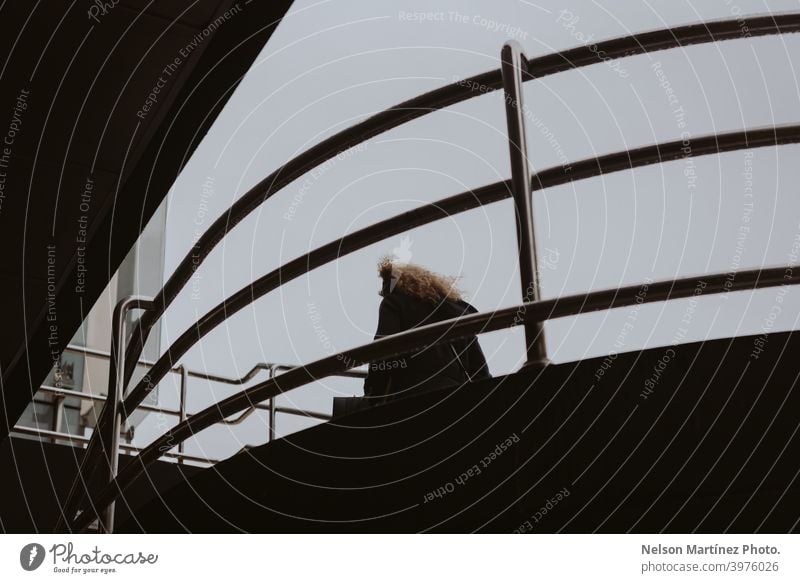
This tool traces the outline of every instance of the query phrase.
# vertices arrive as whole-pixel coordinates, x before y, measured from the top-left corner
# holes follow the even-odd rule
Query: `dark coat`
[[[475,336],[446,343],[441,343],[397,357],[370,363],[367,377],[364,384],[365,397],[399,397],[428,391],[433,389],[462,386],[466,383],[490,377],[485,357]],[[385,295],[380,305],[376,339],[421,326],[463,315],[478,312],[473,306],[462,300],[442,300],[437,302],[421,299],[396,288]]]

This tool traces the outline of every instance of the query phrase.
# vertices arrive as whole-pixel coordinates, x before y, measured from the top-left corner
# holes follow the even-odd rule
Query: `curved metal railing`
[[[265,372],[269,378],[280,372],[290,370],[295,365],[261,362],[254,365],[242,377],[230,377],[188,368],[182,364],[172,368],[169,372],[178,375],[178,401],[177,408],[163,407],[141,403],[136,410],[174,417],[180,422],[191,416],[187,411],[188,378],[193,378],[233,386],[243,386],[250,382],[261,372]],[[331,415],[315,411],[278,405],[270,399],[266,404],[256,403],[237,417],[220,421],[221,425],[239,425],[258,410],[267,413],[267,441],[274,439],[277,431],[276,417],[277,413],[326,421],[331,419]],[[34,427],[16,424],[11,433],[57,442],[88,444],[91,440],[81,434],[66,432],[59,429],[42,429],[38,424]],[[68,389],[60,386],[41,385],[36,392],[52,397],[56,406],[65,399],[72,399],[91,402],[97,407],[102,406],[107,400],[105,395]],[[110,362],[111,353],[88,347],[69,344],[63,352],[77,354]],[[186,454],[183,449],[184,443],[179,443],[177,453],[166,452],[163,456],[176,459],[179,464],[186,460],[211,465],[221,460],[201,456]],[[131,444],[120,443],[120,450],[137,453],[143,449]],[[353,378],[365,378],[366,371],[349,371],[341,375]],[[136,363],[137,367],[152,367],[154,362],[142,358]]]
[[[174,427],[141,451],[136,460],[131,462],[98,495],[95,501],[100,509],[113,502],[131,482],[143,472],[148,464],[158,459],[164,448],[194,435],[223,419],[246,409],[254,402],[270,399],[303,385],[332,375],[367,362],[398,356],[425,346],[539,321],[628,306],[715,294],[800,284],[800,270],[796,264],[765,269],[730,272],[649,283],[643,295],[641,284],[522,304],[487,313],[479,313],[441,321],[380,339],[298,367],[236,394],[199,412],[191,418]],[[73,525],[79,530],[89,525],[93,518],[82,517]]]
[[[143,316],[134,330],[126,363],[138,358],[151,327],[162,315],[199,266],[222,238],[252,212],[277,192],[317,166],[345,151],[382,133],[432,112],[502,88],[502,74],[498,68],[447,85],[400,103],[322,141],[280,167],[245,193],[203,233],[172,274],[161,291],[154,297],[154,308]],[[705,43],[743,38],[742,23],[746,23],[748,37],[800,32],[800,12],[714,21],[640,33],[526,60],[524,80],[528,81],[613,59]],[[132,368],[125,373],[125,382],[130,381]]]
[[[800,12],[723,20],[637,34],[528,60],[511,50],[516,78],[508,77],[509,66],[466,78],[398,104],[328,138],[281,166],[237,200],[197,241],[136,324],[120,363],[124,363],[116,379],[121,390],[130,380],[136,362],[150,330],[218,242],[241,221],[275,193],[320,164],[358,144],[409,121],[479,95],[501,89],[515,101],[506,114],[516,113],[516,121],[508,117],[513,181],[501,181],[417,208],[333,241],[266,274],[215,307],[181,335],[120,404],[119,417],[128,416],[183,354],[209,331],[236,312],[286,282],[347,254],[400,232],[438,220],[443,217],[514,196],[515,200],[531,194],[520,190],[521,172],[528,173],[521,122],[521,94],[513,90],[525,81],[613,59],[691,45],[747,37],[800,32]],[[571,165],[552,168],[530,177],[531,191],[611,172],[677,159],[740,149],[800,142],[800,124],[673,141],[588,159]],[[502,328],[513,313],[526,324],[570,313],[582,313],[584,305],[614,307],[615,297],[629,297],[632,287],[554,300],[528,302],[490,314],[472,315],[388,338],[345,353],[364,362],[385,357],[398,345],[406,351],[416,348],[432,329],[441,334],[436,341],[458,338],[453,329],[466,335]],[[348,368],[341,357],[337,363],[330,357],[290,371],[238,394],[179,424],[147,448],[90,502],[103,509],[116,498],[110,492],[134,477],[164,448],[209,421],[210,425],[242,410],[242,400],[275,391],[279,393]],[[63,523],[80,529],[94,513],[79,511],[73,501],[78,485],[85,480],[84,469],[91,466],[101,446],[92,443],[67,501]],[[774,284],[778,269],[769,271],[767,280],[758,280],[758,272],[742,272],[739,281],[755,276],[751,289]],[[688,292],[681,287],[688,279],[662,283],[679,297]],[[526,240],[525,220],[521,220],[517,205],[518,241]],[[100,423],[112,423],[115,415],[107,414]],[[555,311],[546,315],[547,305]]]
[[[134,387],[124,402],[124,410],[129,413],[136,408],[179,358],[208,333],[240,310],[277,288],[319,267],[398,233],[511,197],[512,191],[510,181],[500,181],[479,188],[454,195],[400,214],[349,234],[298,257],[245,286],[210,310],[178,337],[145,377]],[[687,157],[694,157],[743,149],[800,143],[800,124],[699,137],[687,142],[680,140],[583,160],[575,164],[548,169],[531,177],[533,191],[601,175]],[[687,156],[687,147],[692,153]]]

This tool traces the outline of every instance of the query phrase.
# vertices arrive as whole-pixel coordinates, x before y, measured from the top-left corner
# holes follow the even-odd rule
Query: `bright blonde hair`
[[[379,276],[385,281],[393,276],[397,277],[393,288],[413,296],[415,296],[427,301],[438,302],[444,299],[455,300],[462,300],[462,295],[455,285],[459,277],[440,275],[426,268],[416,264],[396,262],[392,256],[384,256],[378,263]]]

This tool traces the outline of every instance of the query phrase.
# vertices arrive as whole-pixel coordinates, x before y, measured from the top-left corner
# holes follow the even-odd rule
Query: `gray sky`
[[[742,14],[798,10],[800,2],[787,0],[695,2],[669,1],[534,3],[521,0],[407,2],[334,0],[325,2],[297,0],[169,193],[165,271],[169,274],[192,245],[193,237],[254,184],[284,162],[342,128],[414,95],[497,66],[502,42],[515,37],[529,57],[634,32]],[[534,194],[543,295],[549,297],[673,277],[787,263],[800,227],[797,146],[698,158],[605,176]],[[165,347],[212,306],[266,272],[343,234],[424,203],[510,176],[502,95],[496,92],[427,116],[366,142],[361,148],[290,185],[242,223],[218,247],[170,309],[163,325]],[[739,40],[641,56],[561,74],[525,84],[530,158],[534,169],[656,142],[756,126],[798,122],[799,85],[794,65],[800,53],[800,36]],[[402,244],[396,236],[289,283],[230,319],[184,357],[189,367],[238,376],[260,360],[303,363],[371,340],[376,327],[379,283],[374,269],[377,258]],[[673,343],[794,328],[800,311],[800,294],[792,290],[778,301],[774,290],[647,306],[637,312],[633,326],[627,309],[546,323],[548,350],[556,362]],[[467,299],[482,311],[520,303],[512,206],[507,200],[408,232],[412,261],[460,277]],[[235,429],[217,427],[206,431],[187,450],[222,456],[265,438],[263,415]],[[493,375],[517,370],[525,354],[521,329],[480,336]],[[333,394],[360,394],[360,382],[332,378],[281,398],[288,404],[328,412]],[[193,382],[189,410],[205,406],[231,393],[224,387]],[[279,415],[279,434],[308,425],[302,420]],[[162,403],[172,404],[173,385],[162,384]],[[137,441],[156,435],[145,426],[137,432]],[[420,21],[410,14],[434,13]]]

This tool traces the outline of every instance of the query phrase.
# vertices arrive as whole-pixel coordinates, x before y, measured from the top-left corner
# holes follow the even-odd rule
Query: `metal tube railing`
[[[133,296],[124,299],[116,305],[112,318],[111,357],[109,371],[108,391],[105,404],[97,423],[96,432],[101,437],[90,441],[84,460],[89,459],[93,442],[98,442],[102,445],[107,463],[100,468],[103,481],[114,480],[118,469],[120,432],[122,421],[120,407],[123,396],[125,367],[126,344],[125,322],[129,311],[135,309],[152,309],[152,298]],[[113,533],[114,515],[114,502],[103,508],[99,516],[99,532]],[[85,465],[81,464],[78,474],[83,474]]]
[[[498,89],[502,80],[499,70],[493,70],[449,85],[394,106],[332,136],[282,166],[241,197],[201,236],[158,294],[152,308],[139,319],[133,333],[127,360],[121,359],[122,372],[119,381],[120,388],[127,385],[150,329],[190,278],[192,273],[222,238],[251,212],[279,190],[323,162],[355,145],[396,126],[436,109],[440,109],[478,94]],[[525,80],[538,78],[548,74],[612,58],[680,46],[741,37],[742,18],[668,29],[607,41],[528,61]],[[277,285],[269,280],[269,275],[258,281],[265,284],[259,295],[253,294],[254,285],[248,286],[251,296],[249,300],[241,295],[242,290],[200,319],[194,327],[181,335],[174,345],[181,349],[179,357],[212,328]],[[171,349],[155,363],[151,372],[133,390],[122,406],[121,418],[127,417],[162,377],[170,370],[175,355]],[[750,36],[800,31],[800,14],[754,17],[747,19]],[[522,79],[518,74],[522,60],[521,54],[517,54],[513,82],[506,73],[506,91],[515,91],[520,96]],[[516,183],[518,196],[521,189],[529,196],[531,189],[523,185],[529,178],[529,171],[521,180],[518,167]],[[623,153],[630,163],[632,151],[611,155],[608,160],[612,165],[621,161],[613,159]],[[560,167],[563,173],[569,172],[568,181],[577,179],[572,167]],[[514,127],[524,136],[524,127],[515,122]],[[778,131],[773,129],[773,143],[778,143]],[[746,145],[752,148],[748,133],[744,132]],[[522,108],[517,103],[515,114],[518,119]],[[307,263],[303,274],[314,269]],[[91,445],[85,459],[92,459]],[[525,313],[524,322],[527,326],[531,321]],[[192,420],[186,420],[178,426],[184,426]],[[352,240],[356,244],[366,244],[362,241]],[[404,229],[412,228],[405,222]],[[388,236],[385,231],[379,239]],[[722,151],[717,144],[716,152]]]
[[[254,378],[254,372],[273,368],[277,371],[291,370],[294,366],[283,364],[270,364],[260,363],[255,366],[243,377],[234,378],[215,375],[189,369],[185,369],[187,377],[194,377],[221,383],[239,385],[244,384]],[[89,400],[101,403],[105,403],[106,397],[101,395],[46,385],[41,385],[37,391],[54,397],[73,398],[81,400]],[[192,415],[185,413],[186,391],[181,391],[184,413],[185,417],[181,417],[181,405],[176,409],[145,404],[140,404],[136,410],[159,413],[179,417],[179,422]],[[278,413],[307,417],[323,420],[330,420],[331,416],[324,413],[289,407],[278,406],[274,409]],[[64,351],[77,353],[100,358],[109,358],[109,352],[73,345],[68,345]],[[362,379],[366,377],[366,371],[345,371],[335,376]],[[256,410],[271,411],[270,404],[254,404],[248,414]],[[59,439],[68,439],[75,434],[61,432],[56,432]],[[239,418],[235,420],[223,420],[222,424],[239,424],[243,419]],[[15,426],[14,431],[21,433],[30,428],[22,426]],[[183,365],[172,368],[172,372],[179,372]],[[139,361],[143,365],[153,365],[145,361]],[[88,438],[80,437],[88,442]]]
[[[262,363],[255,364],[243,377],[228,377],[190,369],[186,369],[189,377],[197,378],[219,383],[238,385],[244,384],[254,378],[260,370],[268,371],[271,366],[278,366],[291,368],[291,365],[272,363]],[[81,354],[85,356],[100,358],[108,360],[112,356],[109,352],[98,349],[70,344],[63,351]],[[144,359],[139,359],[135,364],[136,366],[147,367],[151,367],[157,362]],[[171,368],[169,372],[180,373],[182,365]],[[352,375],[347,376],[359,376],[359,371],[353,371]]]
[[[249,303],[262,296],[278,286],[338,257],[391,235],[392,231],[401,232],[413,226],[409,222],[419,223],[447,212],[457,212],[511,196],[506,181],[482,188],[479,197],[472,193],[464,193],[401,215],[353,233],[292,261],[239,291],[206,315],[190,330],[184,333],[154,365],[150,373],[129,395],[122,407],[124,417],[137,407],[152,387],[169,371],[172,359],[181,357],[191,345],[225,319]],[[800,142],[800,126],[794,125],[707,136],[686,142],[682,140],[611,154],[598,158],[585,160],[567,167],[559,167],[547,170],[533,177],[533,190],[606,173],[682,158],[731,151],[738,149],[771,146]]]
[[[78,475],[64,505],[64,515],[68,516],[80,506],[96,469],[96,464],[91,463],[90,454],[93,443],[95,448],[103,447],[107,454],[107,461],[116,459],[115,450],[133,448],[119,443],[117,427],[117,438],[113,441],[109,432],[104,440],[94,440],[70,434],[52,431],[46,433],[46,437],[90,444],[79,467]],[[141,404],[137,409],[179,416],[179,423],[191,416],[186,413],[187,387],[188,376],[225,384],[240,385],[250,381],[261,370],[267,370],[270,374],[293,368],[290,364],[259,363],[239,379],[190,370],[182,364],[167,371],[180,374],[180,389],[179,406],[176,410]],[[270,437],[275,438],[275,412],[326,420],[331,417],[322,413],[287,407],[276,407],[272,404],[267,405],[255,404],[249,412],[238,419],[223,424],[237,424],[255,410],[263,410],[268,412],[272,426]],[[105,403],[105,407],[99,417],[95,431],[100,434],[102,420],[111,415],[107,409],[108,397],[55,387],[43,386],[39,389],[47,394]],[[115,366],[111,353],[87,347],[68,345],[65,351],[82,354],[87,357],[109,359],[109,377],[115,380],[109,387],[109,395],[119,393],[116,383],[122,368]],[[121,301],[117,306],[114,317],[114,339],[122,333],[121,323],[117,318],[124,318],[128,306],[142,307],[150,301],[142,298],[130,298]],[[205,461],[198,456],[192,456],[184,453],[184,443],[180,442],[178,454],[170,454],[180,462],[184,460]],[[367,374],[362,371],[351,371],[342,376],[362,378]],[[15,426],[14,431],[29,434],[33,431],[44,431]],[[113,528],[113,517],[107,515],[105,524]],[[155,363],[141,360],[136,365],[151,366]],[[124,341],[112,340],[112,346],[124,346]],[[116,471],[109,461],[109,468]]]
[[[332,416],[324,413],[292,407],[274,406],[270,404],[257,403],[238,417],[233,419],[225,419],[219,423],[226,425],[238,425],[257,410],[311,418],[326,421],[330,420]],[[18,425],[11,431],[15,433],[34,435],[41,435],[47,438],[82,443],[88,443],[90,439],[81,435],[59,431],[52,431]],[[90,400],[102,403],[107,399],[103,396],[46,385],[42,385],[37,391],[57,397]],[[141,404],[137,410],[159,413],[179,417],[179,422],[192,416],[188,413],[182,419],[180,409],[164,408],[145,404]],[[180,458],[184,457],[188,460],[199,461],[206,463],[215,463],[220,460],[190,455],[168,454],[168,457]],[[120,448],[138,451],[142,448],[128,444],[120,444]],[[293,367],[289,367],[285,370],[289,370]]]
[[[482,188],[479,193],[463,193],[392,218],[344,237],[296,259],[257,280],[214,308],[181,336],[154,365],[148,376],[134,388],[123,404],[123,415],[126,416],[140,404],[150,390],[169,370],[172,359],[179,358],[196,342],[216,326],[239,310],[281,285],[317,267],[393,234],[450,214],[510,197],[508,181],[504,181]],[[607,155],[543,171],[532,178],[532,189],[536,190],[598,175],[684,158],[751,148],[780,145],[800,142],[800,124],[701,137],[690,141],[680,140]]]
[[[155,299],[154,309],[141,317],[134,329],[124,384],[131,379],[134,363],[141,353],[152,325],[158,320],[218,242],[247,216],[278,191],[317,166],[352,147],[389,130],[432,112],[503,87],[500,70],[495,69],[450,84],[405,101],[335,134],[312,147],[278,168],[243,195],[205,231],[178,266]],[[746,24],[749,37],[800,32],[800,13],[751,16],[693,24],[629,35],[534,58],[527,61],[526,81],[618,58],[698,44],[743,38],[742,26]]]
[[[641,285],[590,292],[510,307],[489,313],[472,314],[438,322],[382,338],[367,344],[295,368],[280,376],[280,385],[276,377],[243,391],[205,409],[183,423],[171,429],[142,450],[138,458],[125,466],[114,481],[108,484],[96,498],[99,508],[107,505],[151,463],[160,457],[162,450],[192,436],[225,418],[244,410],[254,401],[264,401],[303,385],[326,377],[360,363],[395,357],[428,345],[521,325],[528,320],[539,321],[644,303],[649,303],[714,294],[800,284],[800,272],[793,266],[723,273],[648,283],[647,293],[643,295]],[[74,530],[82,530],[93,520],[83,513],[72,525]]]
[[[443,199],[361,229],[322,246],[285,264],[242,288],[208,312],[181,334],[156,362],[147,376],[132,389],[123,405],[123,414],[127,416],[141,403],[151,389],[169,371],[173,361],[180,358],[200,339],[235,313],[278,287],[330,262],[395,234],[474,208],[503,200],[511,196],[510,181],[502,181]],[[532,177],[532,189],[537,190],[605,174],[685,158],[732,151],[739,149],[773,146],[800,142],[800,124],[705,136],[686,141],[678,140],[583,160],[574,164],[547,169]]]
[[[188,378],[187,369],[183,364],[179,366],[180,371],[179,400],[179,411],[178,415],[179,419],[179,424],[187,419],[186,411],[187,387]],[[185,442],[181,442],[179,445],[179,453],[184,453]]]
[[[45,385],[41,385],[37,392],[41,392],[45,394],[56,396],[60,395],[66,398],[74,398],[82,400],[91,400],[99,403],[103,403],[107,400],[105,396],[89,393]],[[138,409],[143,411],[154,412],[171,415],[178,415],[178,410],[169,409],[146,404],[142,404]]]
[[[80,435],[64,433],[22,426],[15,426],[11,434],[19,434],[28,435],[39,438],[40,440],[49,439],[56,441],[65,441],[87,445],[91,439]],[[192,454],[177,454],[168,452],[164,452],[163,456],[174,459],[187,459],[185,460],[211,465],[219,462],[220,460],[191,455]],[[120,449],[132,453],[142,452],[143,448],[127,444],[120,444]]]
[[[525,127],[523,89],[523,78],[528,62],[525,58],[520,45],[514,41],[504,44],[501,54],[501,68],[504,90],[514,208],[521,290],[523,303],[535,302],[541,299],[538,270],[530,168]],[[527,366],[545,366],[548,362],[545,341],[544,328],[541,322],[529,321],[524,324],[526,342]]]
[[[101,413],[97,418],[94,433],[90,439],[85,453],[78,466],[77,475],[72,484],[63,507],[63,511],[56,526],[56,530],[72,516],[76,513],[89,492],[95,476],[99,472],[103,483],[108,476],[116,477],[119,448],[119,434],[123,418],[121,411],[121,405],[124,394],[125,359],[127,354],[125,327],[128,311],[135,309],[151,310],[153,301],[149,298],[133,296],[122,299],[116,304],[112,317],[111,348],[110,352],[107,395]],[[114,505],[103,507],[102,512],[96,512],[99,532],[113,532]],[[96,458],[100,451],[104,458],[104,463],[98,464]]]
[[[268,433],[268,437],[269,441],[273,441],[275,439],[276,429],[276,418],[277,408],[275,402],[275,397],[271,397],[268,402],[269,404]]]
[[[66,398],[74,398],[82,400],[91,400],[97,402],[105,402],[104,396],[67,389],[43,385],[37,390],[43,393]],[[277,406],[276,411],[280,413],[309,417],[325,420],[331,419],[331,416],[323,413],[296,408]],[[180,416],[180,410],[155,406],[153,405],[141,404],[137,410],[159,413],[174,416]],[[269,404],[258,403],[252,406],[252,410],[270,411]],[[239,424],[238,420],[224,420],[222,424]],[[63,437],[65,438],[75,434],[59,433],[59,438]],[[14,431],[21,431],[25,426],[15,426]],[[192,415],[187,413],[186,418]],[[348,376],[346,375],[335,375],[338,376]],[[358,378],[363,378],[360,374]],[[291,367],[285,370],[291,370]]]

